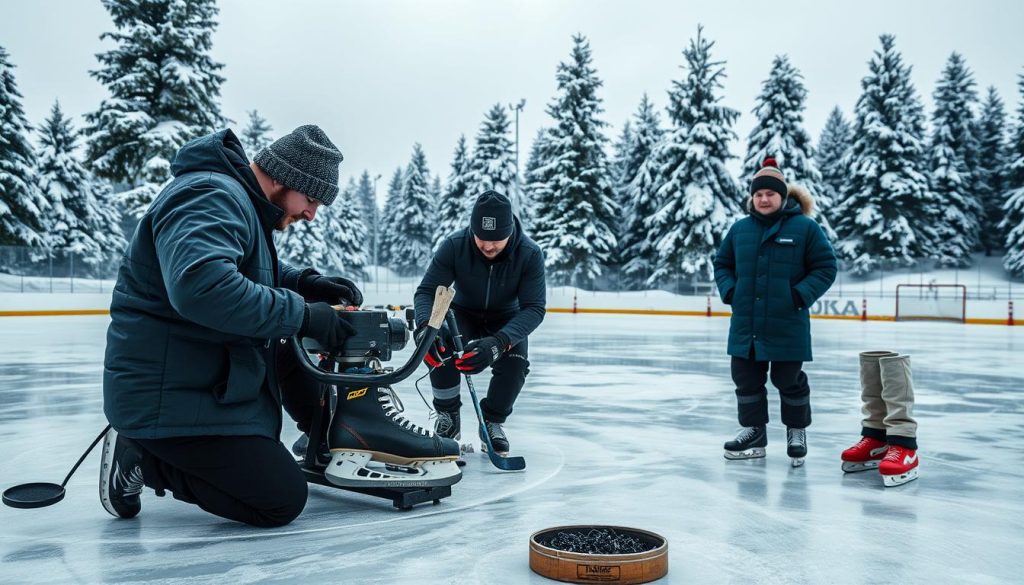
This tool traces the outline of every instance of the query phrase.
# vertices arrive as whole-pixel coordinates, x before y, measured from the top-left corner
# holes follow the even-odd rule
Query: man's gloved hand
[[[354,282],[346,278],[338,276],[325,276],[317,274],[307,274],[299,278],[297,290],[307,302],[325,302],[331,304],[337,304],[357,306],[361,306],[363,302],[363,295]]]
[[[442,366],[444,361],[448,359],[453,355],[454,345],[447,323],[442,323],[441,327],[438,332],[426,355],[424,357],[424,361],[430,368],[436,368]],[[421,324],[417,329],[415,336],[416,346],[427,332],[425,324]]]
[[[324,350],[331,351],[342,348],[347,338],[355,334],[357,330],[345,319],[345,313],[334,309],[331,305],[325,302],[317,302],[306,305],[306,317],[303,325],[299,332],[300,336],[310,337],[318,341]]]
[[[494,363],[506,351],[506,346],[496,337],[491,336],[470,341],[465,347],[462,357],[456,360],[456,368],[466,374],[472,375],[477,374]]]

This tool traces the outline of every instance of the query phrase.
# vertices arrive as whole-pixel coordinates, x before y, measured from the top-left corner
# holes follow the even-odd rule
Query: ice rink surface
[[[659,583],[858,583],[1020,583],[1024,572],[1024,329],[938,323],[813,321],[815,361],[808,365],[814,422],[808,431],[809,455],[803,468],[790,468],[775,389],[769,388],[771,418],[767,459],[730,462],[722,458],[722,443],[738,430],[726,345],[728,318],[551,315],[530,341],[532,372],[507,428],[514,452],[527,457],[527,471],[504,475],[475,453],[449,499],[403,512],[375,498],[313,485],[304,515],[286,528],[259,530],[221,520],[175,500],[144,492],[142,513],[134,520],[114,520],[103,510],[97,498],[98,449],[71,480],[65,502],[39,510],[0,509],[0,583],[383,583],[551,583],[528,569],[528,538],[535,530],[563,524],[614,524],[653,530],[669,539],[669,574]],[[0,319],[0,488],[28,481],[59,481],[104,424],[100,385],[106,317],[39,317]],[[884,488],[876,471],[843,475],[838,454],[859,438],[858,351],[882,349],[911,354],[916,388],[922,478],[898,488]],[[426,424],[427,411],[409,379],[397,387],[412,419]],[[468,408],[463,410],[463,435],[472,435],[476,420]],[[289,429],[282,439],[289,445],[298,432]]]

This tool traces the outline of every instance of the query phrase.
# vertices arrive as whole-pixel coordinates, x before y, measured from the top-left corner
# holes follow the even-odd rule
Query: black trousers
[[[142,466],[145,485],[158,491],[170,491],[176,499],[197,505],[204,510],[220,517],[260,527],[274,527],[288,524],[300,514],[306,504],[308,493],[306,481],[290,451],[278,441],[258,436],[199,436],[158,439],[135,440],[144,450]],[[301,372],[291,352],[281,348],[272,372],[280,381],[285,409],[297,423],[300,430],[307,432],[313,416],[320,413],[318,383]]]
[[[145,451],[141,465],[145,484],[159,493],[163,490],[171,491],[176,499],[193,504],[214,515],[259,527],[273,527],[287,525],[300,514],[306,504],[308,492],[305,479],[291,454],[279,441],[257,436],[198,436],[160,439],[135,440]]]
[[[528,348],[528,339],[523,339],[492,364],[492,376],[486,397],[481,400],[481,407],[485,420],[491,422],[504,423],[513,410],[513,406],[524,385],[529,371]],[[454,359],[450,359],[441,367],[433,370],[430,374],[431,384],[434,390],[434,403],[436,409],[454,410],[462,406],[459,390],[461,386],[461,374],[455,366]],[[464,342],[492,335],[501,329],[507,321],[483,322],[455,309],[456,319]]]
[[[802,370],[802,362],[782,361],[759,361],[732,356],[731,371],[736,390],[739,424],[744,427],[767,425],[769,419],[766,383],[770,375],[772,383],[779,391],[780,395],[782,422],[788,427],[805,428],[811,424],[810,391],[806,374]]]

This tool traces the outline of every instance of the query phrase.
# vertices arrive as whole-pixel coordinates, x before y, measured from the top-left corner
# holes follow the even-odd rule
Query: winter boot
[[[807,453],[806,429],[802,428],[787,427],[787,454],[791,459],[791,463],[792,467],[799,467],[803,465],[805,457]]]
[[[141,467],[142,455],[141,448],[133,440],[120,436],[112,427],[105,436],[102,452],[99,487],[99,493],[102,505],[113,516],[126,519],[135,517],[141,510],[140,494],[144,485]]]
[[[767,444],[767,440],[766,431],[764,426],[756,426],[752,427],[744,427],[739,433],[734,440],[729,441],[724,444],[725,451],[724,455],[726,459],[735,460],[757,458],[762,458],[766,456],[765,448]]]
[[[883,484],[887,487],[898,486],[918,478],[918,470],[919,460],[916,450],[897,445],[889,445],[885,456],[878,466],[879,471],[883,479]]]
[[[507,455],[510,449],[510,445],[501,423],[487,421],[485,424],[487,432],[489,436],[491,445],[493,445],[495,453],[502,456]],[[482,449],[485,453],[487,450],[487,442],[481,434]]]
[[[853,446],[843,451],[841,455],[843,471],[849,473],[878,468],[881,461],[886,453],[888,446],[886,442],[870,436],[864,436]]]

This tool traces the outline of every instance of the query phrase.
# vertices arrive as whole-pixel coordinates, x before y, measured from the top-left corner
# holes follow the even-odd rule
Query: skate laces
[[[436,418],[435,429],[437,433],[444,435],[454,428],[454,420],[451,414],[447,411],[439,410],[434,410],[432,416]]]
[[[748,441],[753,438],[756,434],[756,427],[743,427],[739,434],[737,436],[735,440],[738,442],[743,443]]]
[[[887,451],[883,460],[893,462],[902,463],[904,453],[902,448],[895,446],[890,446]]]
[[[507,437],[504,432],[501,423],[493,422],[486,422],[486,427],[489,435],[492,439],[499,438],[507,441]]]
[[[140,494],[144,486],[143,477],[140,465],[133,465],[127,475],[118,467],[115,473],[114,484],[115,488],[121,489],[123,496],[132,496]]]
[[[805,429],[799,428],[792,428],[787,430],[788,436],[788,444],[791,446],[802,446],[806,441],[806,433]]]
[[[414,423],[403,415],[404,411],[404,406],[397,394],[392,388],[388,387],[378,388],[379,395],[378,400],[384,410],[386,416],[392,418],[394,423],[405,429],[422,435],[429,436],[433,435],[432,431],[425,428]]]

